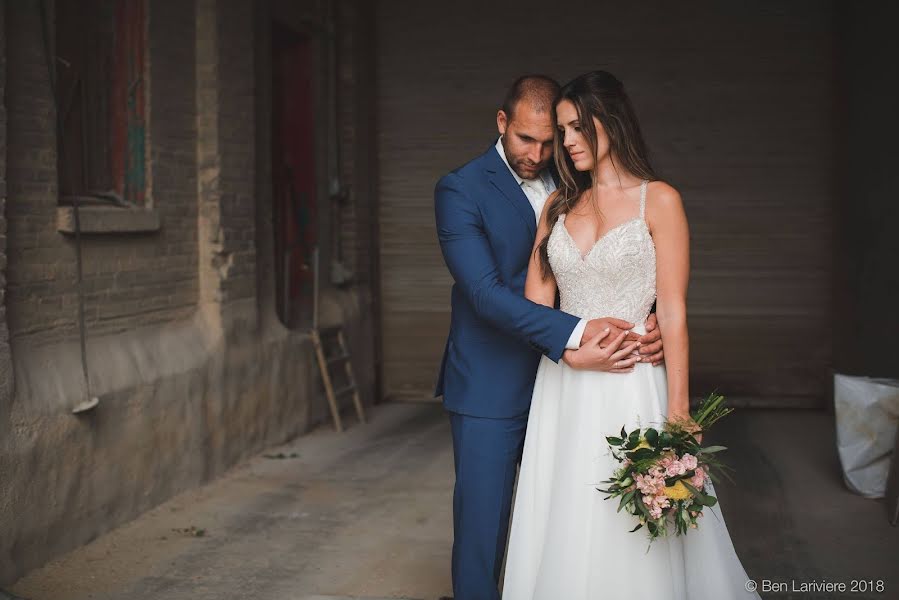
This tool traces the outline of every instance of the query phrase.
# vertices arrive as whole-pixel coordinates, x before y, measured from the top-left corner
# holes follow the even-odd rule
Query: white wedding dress
[[[650,545],[645,528],[630,534],[637,520],[625,512],[616,512],[618,499],[604,500],[605,494],[597,490],[619,465],[611,456],[604,436],[617,435],[623,424],[628,431],[638,427],[658,426],[667,413],[666,368],[640,362],[632,373],[620,374],[576,370],[543,357],[537,373],[513,513],[503,589],[503,600],[659,600],[718,600],[759,598],[758,593],[746,591],[747,576],[736,554],[718,506],[705,509],[697,529],[691,529],[685,537],[660,538]],[[637,324],[640,333],[656,296],[656,261],[654,244],[644,219],[646,186],[643,182],[638,216],[608,231],[583,257],[566,229],[563,213],[551,231],[548,247],[549,259],[560,290],[561,310],[583,318],[616,317]]]

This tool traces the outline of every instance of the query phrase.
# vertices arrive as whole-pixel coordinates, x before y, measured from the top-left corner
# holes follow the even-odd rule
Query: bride
[[[718,506],[706,510],[698,528],[681,537],[660,538],[650,545],[643,529],[632,534],[633,518],[596,489],[618,466],[604,440],[620,430],[660,425],[663,419],[689,418],[686,294],[689,274],[689,231],[680,196],[674,188],[654,177],[634,111],[620,81],[608,72],[596,71],[580,76],[564,86],[554,108],[557,125],[555,154],[561,185],[547,202],[541,217],[525,288],[527,299],[552,307],[558,290],[562,310],[585,319],[608,316],[643,324],[655,301],[666,354],[666,367],[653,367],[619,350],[613,373],[578,369],[577,353],[566,351],[564,365],[542,358],[537,372],[512,520],[503,591],[504,600],[648,599],[705,600],[759,597],[746,589],[748,578],[736,554]],[[623,333],[610,344],[616,351],[623,342]],[[598,345],[606,332],[587,343]]]

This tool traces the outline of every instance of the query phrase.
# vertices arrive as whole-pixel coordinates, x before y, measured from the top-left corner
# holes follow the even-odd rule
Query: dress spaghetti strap
[[[645,209],[648,180],[644,180],[641,185],[640,208],[640,219],[645,221]]]

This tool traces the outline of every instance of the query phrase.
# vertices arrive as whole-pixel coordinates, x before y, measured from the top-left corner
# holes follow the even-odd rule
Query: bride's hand
[[[695,422],[688,411],[684,412],[669,413],[667,421],[679,424],[687,431],[692,433],[698,444],[702,445],[702,437],[701,428],[699,424]]]
[[[617,373],[628,373],[634,371],[634,364],[640,361],[640,355],[634,355],[634,351],[639,347],[640,341],[624,343],[627,332],[622,330],[606,347],[602,348],[600,342],[610,336],[610,329],[606,329],[591,338],[577,350],[566,350],[562,358],[571,368]]]

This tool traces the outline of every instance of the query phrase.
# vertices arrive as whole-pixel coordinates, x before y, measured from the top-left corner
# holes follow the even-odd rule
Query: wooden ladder
[[[353,400],[358,418],[361,423],[366,422],[364,410],[351,366],[350,353],[345,338],[342,327],[339,325],[323,329],[312,329],[312,337],[320,372],[336,430],[342,433],[343,427],[339,409],[338,399],[349,393],[353,394]],[[336,367],[343,364],[347,384],[336,390],[332,379],[331,369]]]

